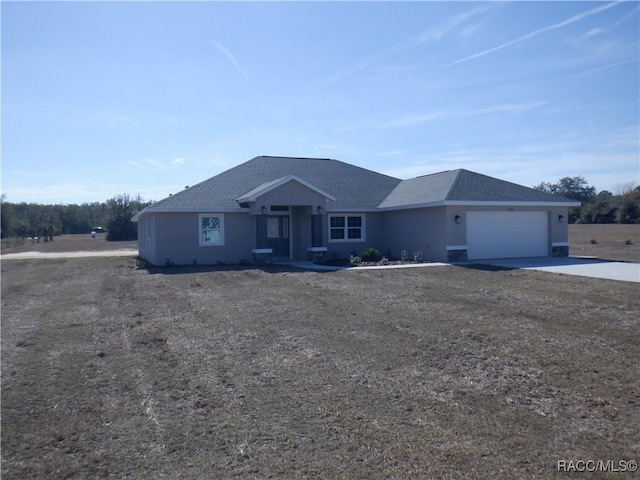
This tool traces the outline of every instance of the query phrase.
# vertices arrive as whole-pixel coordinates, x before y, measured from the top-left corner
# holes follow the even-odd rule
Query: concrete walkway
[[[466,264],[482,264],[508,268],[533,270],[588,277],[640,283],[640,263],[632,263],[604,261],[590,258],[571,257],[538,257],[534,258],[498,259],[471,261]]]
[[[402,269],[411,268],[420,268],[434,266],[444,266],[450,264],[444,263],[439,263],[435,262],[431,263],[409,264],[401,265],[387,265],[365,266],[359,266],[355,267],[347,266],[333,266],[316,264],[310,261],[288,261],[281,264],[303,269],[321,271],[332,271],[347,270],[351,271],[364,270]]]

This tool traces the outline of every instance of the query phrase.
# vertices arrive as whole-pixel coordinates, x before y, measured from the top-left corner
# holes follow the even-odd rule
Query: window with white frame
[[[331,214],[329,217],[329,235],[330,241],[335,242],[365,241],[365,222],[364,215],[341,215]]]
[[[199,242],[200,246],[224,246],[224,216],[221,214],[199,214]]]

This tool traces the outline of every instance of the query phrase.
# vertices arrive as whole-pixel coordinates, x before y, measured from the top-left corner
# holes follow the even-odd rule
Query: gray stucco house
[[[574,201],[463,169],[454,170],[402,180],[332,159],[302,158],[259,156],[143,209],[133,219],[138,225],[139,255],[153,264],[196,264],[236,263],[240,260],[261,263],[281,258],[299,260],[333,257],[346,258],[355,251],[359,253],[369,247],[375,247],[383,253],[399,256],[401,251],[420,252],[427,261],[446,261],[496,258],[568,255],[568,207],[580,205]]]

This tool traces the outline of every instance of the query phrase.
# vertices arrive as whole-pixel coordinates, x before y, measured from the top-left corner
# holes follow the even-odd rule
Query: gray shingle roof
[[[561,196],[553,195],[527,187],[477,173],[463,169],[458,169],[419,177],[401,182],[378,207],[383,208],[394,208],[448,201],[473,202],[533,202],[576,203],[571,200]]]
[[[424,176],[402,181],[387,197],[379,206],[381,208],[391,208],[412,205],[424,204],[436,202],[441,202],[445,200],[458,175],[458,171],[448,171],[437,174]]]
[[[346,209],[397,208],[448,201],[474,202],[479,201],[572,203],[568,199],[466,170],[462,169],[447,171],[406,180],[402,180],[332,159],[259,156],[149,206],[139,214],[157,211],[213,211],[239,208],[236,198],[290,175],[294,175],[335,197],[335,201],[329,201],[327,208],[332,209]]]
[[[232,209],[240,207],[235,200],[256,188],[290,175],[294,175],[330,194],[337,199],[333,202],[329,202],[330,208],[375,208],[401,180],[333,159],[300,158],[259,156],[160,201],[146,209],[148,211],[177,209],[175,210],[197,209],[202,211],[218,209]]]
[[[446,200],[467,201],[502,201],[525,202],[572,202],[574,201],[561,196],[549,194],[538,190],[466,170],[460,168],[456,180],[448,194]]]

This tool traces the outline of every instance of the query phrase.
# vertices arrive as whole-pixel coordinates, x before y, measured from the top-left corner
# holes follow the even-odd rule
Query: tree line
[[[582,223],[586,224],[609,223],[636,224],[640,223],[640,186],[636,186],[632,183],[618,186],[615,193],[605,190],[596,193],[595,187],[589,185],[582,176],[564,177],[555,183],[542,182],[532,188],[549,193],[561,195],[570,199],[582,202],[580,207],[569,208],[569,223]]]
[[[105,201],[79,204],[59,204],[15,203],[7,202],[4,194],[1,198],[1,238],[26,237],[34,237],[50,239],[55,235],[66,234],[77,234],[90,233],[93,229],[100,227],[107,230],[107,240],[115,241],[132,240],[137,239],[137,225],[130,220],[137,212],[151,203],[143,201],[139,195],[122,194]]]

